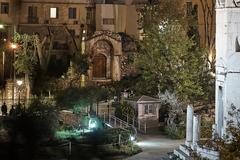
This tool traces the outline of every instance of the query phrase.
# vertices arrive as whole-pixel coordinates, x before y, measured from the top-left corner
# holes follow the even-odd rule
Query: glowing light
[[[17,80],[17,85],[20,86],[24,83],[23,82],[22,80]]]
[[[4,25],[2,24],[0,24],[0,29],[4,29]]]
[[[130,135],[130,141],[135,141],[136,138],[134,136]]]
[[[11,47],[12,49],[16,49],[17,48],[17,44],[13,43],[12,42]]]
[[[90,119],[89,122],[89,129],[93,129],[97,127],[97,123],[94,119]]]

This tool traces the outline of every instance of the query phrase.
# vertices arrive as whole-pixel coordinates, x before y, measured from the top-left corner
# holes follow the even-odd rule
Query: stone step
[[[174,154],[182,160],[192,160],[192,158],[179,149],[175,149],[174,152]]]
[[[191,152],[192,152],[191,148],[183,144],[179,146],[179,149],[186,154],[186,155],[191,156]]]
[[[167,153],[167,154],[170,160],[173,159],[177,159],[177,156],[173,153],[175,152],[171,152]]]

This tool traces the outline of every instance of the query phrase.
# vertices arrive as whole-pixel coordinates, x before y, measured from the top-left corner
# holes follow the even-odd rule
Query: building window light
[[[56,8],[50,8],[50,18],[58,18],[58,8],[54,7]]]

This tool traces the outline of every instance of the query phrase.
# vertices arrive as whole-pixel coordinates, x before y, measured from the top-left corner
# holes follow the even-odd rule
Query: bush
[[[141,148],[138,146],[132,143],[128,143],[119,147],[113,146],[114,145],[105,146],[104,148],[105,152],[109,153],[107,154],[118,155],[126,155],[130,156],[138,153],[141,152]]]
[[[105,88],[97,86],[87,86],[85,87],[80,88],[78,87],[70,87],[63,89],[59,90],[59,91],[56,96],[56,98],[57,106],[63,109],[69,108],[67,109],[73,109],[74,107],[78,107],[82,108],[87,106],[90,105],[90,107],[93,103],[97,103],[108,98],[108,92]]]
[[[183,139],[185,136],[185,126],[177,125],[173,124],[165,127],[165,132],[170,138],[175,139]]]
[[[119,140],[119,133],[121,136],[121,142],[123,142],[127,143],[129,141],[130,135],[130,131],[128,131],[118,128],[111,128],[109,129],[103,130],[99,130],[91,133],[88,138],[89,141],[93,143],[98,145],[109,144],[117,144]]]
[[[117,107],[115,111],[115,115],[119,118],[125,120],[127,120],[125,115],[129,115],[133,116],[135,115],[135,111],[133,107],[128,103],[126,102],[121,103],[123,104],[119,104],[121,105]]]

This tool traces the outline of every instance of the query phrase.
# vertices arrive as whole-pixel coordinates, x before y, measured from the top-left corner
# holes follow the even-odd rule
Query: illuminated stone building
[[[46,48],[52,46],[51,51],[51,61],[56,63],[49,63],[57,65],[49,67],[55,71],[61,65],[63,66],[59,68],[68,68],[70,57],[74,54],[82,52],[90,55],[92,63],[90,65],[89,80],[100,81],[105,81],[120,80],[123,74],[122,69],[124,68],[121,64],[126,62],[122,61],[124,54],[132,53],[136,51],[133,41],[139,38],[139,33],[137,25],[137,21],[138,17],[135,3],[143,3],[146,1],[136,1],[138,2],[119,0],[117,1],[85,0],[22,0],[0,0],[1,10],[0,19],[0,23],[9,27],[4,29],[6,32],[5,36],[10,38],[14,31],[31,34],[37,33],[42,37],[40,38],[48,37],[48,38],[45,44]],[[102,54],[95,54],[100,52],[93,45],[100,47],[102,51],[107,52]],[[97,37],[101,31],[106,36]],[[109,49],[104,50],[107,44]],[[49,37],[53,38],[51,42]],[[84,48],[86,44],[86,51]],[[93,54],[92,52],[97,52]]]

